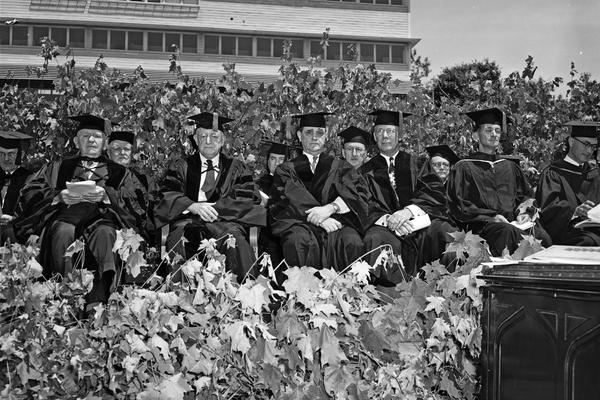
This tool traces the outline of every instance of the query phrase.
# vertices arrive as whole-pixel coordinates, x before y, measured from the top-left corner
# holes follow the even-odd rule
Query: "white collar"
[[[389,168],[390,162],[391,164],[391,159],[394,159],[394,161],[396,157],[399,153],[399,150],[391,156],[388,156],[380,153],[384,158]]]
[[[310,163],[312,164],[314,158],[318,158],[317,159],[320,157],[321,153],[317,155],[313,155],[315,156],[309,154],[305,152],[302,153],[308,158],[309,162]]]
[[[213,166],[213,168],[218,168],[220,159],[220,154],[217,154],[216,156],[211,159]],[[208,159],[201,154],[200,155],[201,164],[203,167],[206,163],[206,162]]]
[[[566,155],[564,159],[564,161],[568,163],[578,167],[581,166],[581,165],[582,164],[577,162],[568,155]]]

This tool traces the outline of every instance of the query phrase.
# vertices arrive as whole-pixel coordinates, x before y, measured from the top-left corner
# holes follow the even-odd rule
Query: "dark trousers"
[[[386,227],[374,225],[367,230],[364,237],[365,251],[369,251],[386,244],[392,247],[394,254],[400,256],[402,252],[403,243],[401,239]],[[372,272],[373,283],[377,285],[388,286],[392,286],[403,281],[405,277],[403,271],[397,265],[389,266],[378,265]],[[367,262],[373,266],[381,252],[376,250],[367,256]]]
[[[235,245],[232,249],[225,245],[225,240],[219,241],[217,250],[226,256],[226,268],[238,277],[238,281],[242,281],[246,274],[256,276],[258,270],[257,266],[252,267],[256,259],[252,248],[247,239],[248,235],[245,228],[240,224],[232,222],[218,222],[207,223],[197,218],[187,218],[175,222],[170,225],[170,230],[166,244],[168,252],[173,251],[181,256],[186,260],[196,254],[200,243],[202,239],[211,238],[218,239],[230,233],[235,239]],[[183,237],[188,241],[184,245]]]
[[[588,247],[593,246],[600,246],[600,228],[591,228],[581,229],[571,228],[565,236],[562,244],[566,245],[577,246],[584,246]]]
[[[92,260],[86,259],[84,267],[94,271],[94,278],[92,290],[86,297],[87,303],[98,302],[106,302],[110,294],[110,290],[116,271],[115,259],[112,249],[116,240],[116,231],[113,226],[100,223],[97,223],[85,230],[84,237],[86,245],[86,255],[92,256]],[[65,257],[65,251],[75,240],[75,225],[62,221],[54,221],[47,232],[51,255],[52,272],[65,275],[71,272],[73,267],[71,257]]]
[[[308,223],[294,225],[283,233],[281,240],[283,255],[289,266],[308,266],[316,268],[333,268],[338,271],[342,270],[365,253],[363,241],[358,232],[353,228],[345,226],[338,230],[329,234],[321,228]]]
[[[524,235],[529,235],[529,233],[518,228],[508,223],[502,222],[489,222],[480,227],[476,225],[470,228],[475,233],[485,239],[488,244],[490,251],[493,256],[501,256],[504,249],[507,248],[510,253],[513,253],[517,248]],[[552,244],[551,238],[543,228],[538,223],[534,228],[534,236],[542,241],[541,244],[546,247]]]

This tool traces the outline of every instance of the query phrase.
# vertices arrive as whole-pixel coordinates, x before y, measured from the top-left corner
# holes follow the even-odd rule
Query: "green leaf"
[[[347,361],[347,359],[339,344],[339,340],[332,334],[330,328],[324,324],[321,328],[320,347],[321,359],[320,357],[321,366],[329,365],[330,366],[339,366],[341,361]]]
[[[242,309],[253,311],[258,314],[260,314],[264,306],[269,302],[268,295],[264,295],[267,288],[262,284],[254,282],[256,281],[249,280],[240,287],[235,299],[241,302]]]
[[[333,397],[343,398],[347,395],[346,388],[355,381],[355,379],[349,370],[346,366],[339,367],[335,366],[328,366],[324,368],[324,385],[327,393]]]
[[[234,351],[238,351],[243,354],[247,353],[251,346],[249,339],[246,333],[248,331],[254,336],[250,327],[246,322],[242,321],[237,321],[232,324],[224,328],[224,332],[228,335],[231,340],[231,349]]]
[[[148,264],[145,259],[144,253],[138,250],[132,252],[127,259],[126,266],[127,273],[128,273],[134,278],[139,275],[141,271],[141,267],[149,265]]]
[[[313,306],[316,295],[320,289],[320,280],[314,275],[317,270],[311,267],[292,267],[285,271],[285,273],[289,278],[282,284],[288,294],[296,294],[298,301],[308,307]]]

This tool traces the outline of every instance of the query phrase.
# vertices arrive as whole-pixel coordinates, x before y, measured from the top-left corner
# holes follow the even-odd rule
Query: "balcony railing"
[[[162,0],[161,2],[149,0],[142,1],[120,0],[91,0],[89,11],[90,13],[105,14],[131,15],[148,17],[169,18],[196,18],[199,11],[199,0]]]
[[[83,13],[87,4],[87,0],[31,0],[30,6],[30,10],[37,11],[57,11],[74,12]]]

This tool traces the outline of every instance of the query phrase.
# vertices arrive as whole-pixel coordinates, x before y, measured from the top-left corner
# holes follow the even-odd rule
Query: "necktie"
[[[314,173],[316,169],[318,162],[319,157],[318,156],[314,156],[312,160],[311,166],[311,170],[313,174]]]
[[[85,180],[90,180],[94,174],[94,169],[98,167],[98,162],[94,161],[83,161],[83,166],[85,170],[84,175]]]
[[[212,160],[207,160],[206,163],[206,171],[205,169],[206,176],[203,184],[201,190],[206,193],[210,192],[214,189],[216,181],[215,172],[215,171]]]
[[[388,171],[390,182],[391,183],[393,188],[396,189],[395,175],[395,171],[394,158],[390,157],[389,162],[390,160]]]

